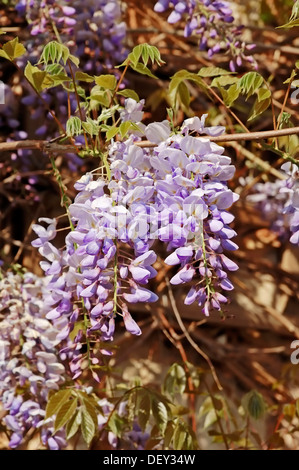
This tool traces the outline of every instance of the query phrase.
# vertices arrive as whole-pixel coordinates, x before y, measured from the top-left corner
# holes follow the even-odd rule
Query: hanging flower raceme
[[[230,63],[231,70],[235,71],[236,66],[241,66],[243,61],[247,61],[257,66],[252,56],[245,53],[256,46],[251,44],[247,45],[239,39],[240,34],[242,30],[242,26],[235,26],[233,14],[230,1],[198,0],[187,0],[183,1],[177,0],[158,0],[154,7],[156,12],[161,13],[173,9],[166,20],[171,24],[175,24],[183,20],[185,21],[184,36],[187,37],[194,35],[198,37],[200,50],[207,50],[209,58],[217,53],[229,50],[232,56]]]
[[[45,412],[49,392],[58,390],[66,380],[65,367],[59,355],[57,347],[59,341],[57,337],[59,330],[50,321],[46,319],[43,299],[47,282],[47,278],[39,278],[32,273],[18,274],[7,272],[0,282],[0,399],[4,409],[7,413],[3,419],[6,427],[11,433],[9,446],[14,449],[21,444],[25,434],[32,428],[42,428],[43,443],[51,449],[58,449],[66,446],[63,432],[58,432],[53,436],[54,427],[52,418],[44,422]],[[63,327],[65,320],[61,318],[59,327]]]
[[[269,181],[264,183],[258,183],[252,188],[251,193],[246,199],[251,203],[264,215],[266,220],[270,222],[272,230],[277,233],[281,240],[289,239],[292,244],[299,246],[299,240],[299,171],[297,165],[288,162],[281,165],[282,175],[286,179],[277,180],[273,182]]]
[[[146,286],[157,274],[153,266],[157,258],[155,240],[162,242],[171,253],[165,260],[167,264],[177,266],[177,271],[170,281],[174,285],[187,283],[192,286],[185,300],[186,305],[196,301],[207,316],[212,308],[221,311],[221,304],[228,302],[224,292],[234,288],[226,273],[237,269],[237,265],[223,253],[227,250],[234,250],[238,247],[231,239],[236,233],[228,226],[234,218],[227,210],[239,198],[227,186],[227,182],[233,175],[235,170],[229,157],[223,155],[224,149],[206,138],[190,136],[189,131],[213,135],[222,134],[224,127],[206,128],[205,117],[187,119],[178,133],[171,134],[169,121],[149,124],[145,130],[146,137],[157,145],[153,148],[140,148],[137,144],[140,137],[132,135],[126,141],[112,143],[109,152],[111,179],[97,178],[91,173],[84,175],[74,186],[79,192],[68,211],[74,228],[66,237],[64,250],[59,250],[51,244],[55,229],[53,221],[41,219],[49,224],[47,229],[36,226],[32,227],[40,237],[33,243],[47,260],[40,263],[47,276],[51,276],[44,302],[48,309],[47,318],[55,323],[64,317],[66,323],[57,338],[65,341],[78,321],[81,326],[72,344],[62,351],[71,359],[71,368],[74,378],[80,375],[86,364],[92,367],[99,365],[99,354],[111,354],[109,343],[113,339],[116,317],[122,317],[126,330],[138,336],[142,332],[130,313],[130,303],[155,302],[159,297]]]

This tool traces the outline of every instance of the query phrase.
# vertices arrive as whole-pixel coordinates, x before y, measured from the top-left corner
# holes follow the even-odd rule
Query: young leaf
[[[83,438],[88,445],[90,444],[94,436],[96,431],[96,427],[94,422],[91,416],[85,407],[81,410],[81,430]]]
[[[79,58],[78,58],[75,56],[71,54],[69,56],[69,60],[77,67],[78,67],[80,62]]]
[[[137,410],[138,408],[138,422],[142,431],[144,432],[146,428],[147,424],[149,420],[151,408],[151,401],[149,395],[146,391],[143,391],[143,392],[139,398],[138,403]]]
[[[130,65],[133,70],[143,75],[149,76],[149,77],[157,79],[157,78],[144,64],[138,63],[135,65]]]
[[[72,393],[73,392],[69,389],[64,389],[66,390],[61,390],[52,395],[48,402],[46,409],[46,413],[45,418],[46,419],[57,413],[60,408],[64,403],[68,401]]]
[[[187,109],[189,108],[190,102],[190,94],[187,86],[183,81],[179,84],[178,89],[178,95],[180,99],[183,106]]]
[[[92,88],[90,98],[90,103],[91,109],[93,109],[97,108],[100,104],[108,108],[110,103],[108,92],[104,90],[98,85],[97,85]]]
[[[164,435],[164,447],[167,448],[170,446],[170,443],[173,437],[174,432],[175,428],[175,426],[174,422],[170,421],[169,421],[166,428]]]
[[[155,419],[157,425],[162,435],[164,435],[166,428],[168,420],[168,413],[167,409],[165,405],[162,401],[158,401],[155,397],[152,400],[152,412]]]
[[[97,411],[94,405],[91,400],[88,397],[83,400],[84,407],[91,417],[95,426],[96,429],[98,425]]]
[[[234,72],[225,70],[225,69],[220,68],[211,66],[212,67],[203,67],[199,70],[198,75],[201,77],[213,77],[229,75],[236,73]]]
[[[79,81],[82,81],[88,83],[94,82],[94,77],[84,72],[78,71],[75,74],[75,79]]]
[[[119,131],[119,128],[115,126],[111,126],[109,130],[106,133],[106,141],[108,141],[112,139]]]
[[[244,95],[245,94],[247,99],[253,94],[262,86],[263,82],[263,78],[259,73],[255,72],[248,72],[239,80],[238,85],[238,86]]]
[[[262,395],[258,392],[255,390],[253,390],[244,396],[243,401],[245,405],[245,408],[249,415],[255,419],[257,420],[262,417],[265,412],[266,406],[265,402]]]
[[[277,29],[282,28],[284,28],[289,29],[294,27],[299,26],[299,18],[298,18],[296,19],[295,19],[281,26],[277,27]]]
[[[222,89],[221,88],[222,95],[224,91],[226,92],[226,96],[223,95],[225,103],[229,108],[236,100],[239,96],[240,94],[240,90],[237,83],[236,83],[232,85],[231,85],[227,91]]]
[[[82,132],[82,124],[80,118],[76,116],[71,116],[68,120],[66,126],[66,131],[68,136],[76,136],[81,134]]]
[[[67,46],[64,45],[56,41],[50,41],[44,48],[40,58],[39,63],[45,63],[46,65],[50,62],[59,64],[60,60],[62,60],[65,65],[67,61],[70,57],[70,52]]]
[[[117,94],[125,97],[126,98],[131,98],[138,102],[140,101],[138,94],[133,90],[129,89],[125,89],[121,91],[116,92],[118,93]]]
[[[185,440],[187,436],[187,434],[183,426],[179,423],[178,423],[174,431],[173,438],[173,442],[174,450],[182,450],[184,445]]]
[[[109,428],[117,437],[121,437],[123,430],[124,421],[123,420],[118,414],[117,412],[114,412],[111,416],[109,420],[108,426]]]
[[[184,393],[186,386],[187,381],[186,374],[184,368],[180,365],[176,363],[174,363],[170,368],[168,371],[164,381],[163,389],[168,393],[171,395],[175,395],[177,393],[181,394]]]
[[[250,121],[254,119],[267,110],[271,103],[271,99],[269,98],[267,98],[259,102],[258,99],[257,99],[255,103],[248,119],[248,121]]]
[[[19,42],[19,38],[17,37],[10,41],[9,41],[3,45],[2,49],[0,49],[0,57],[3,57],[11,61],[23,55],[26,51],[25,47],[21,44]]]
[[[82,126],[85,131],[90,135],[98,135],[99,133],[99,125],[97,122],[97,121],[90,119],[92,118],[86,117],[86,122],[82,122]]]
[[[66,436],[68,440],[72,438],[76,433],[78,430],[81,423],[81,412],[82,411],[78,410],[77,411],[68,422],[66,428]]]
[[[229,75],[225,75],[223,76],[214,78],[212,81],[210,86],[213,87],[218,87],[216,88],[224,87],[228,85],[231,85],[238,82],[239,80],[239,78],[234,76]]]
[[[257,93],[257,98],[258,102],[260,102],[266,99],[271,97],[271,93],[269,89],[267,88],[260,88]]]
[[[77,399],[71,399],[73,400],[69,400],[62,405],[57,413],[55,421],[54,430],[54,432],[56,432],[64,426],[72,417],[75,413],[77,408]]]
[[[27,62],[27,64],[25,68],[24,73],[25,76],[34,88],[39,92],[53,85],[54,82],[52,76],[51,76],[45,71],[41,71],[38,67],[34,66],[29,62]]]
[[[122,123],[121,124],[119,128],[119,132],[120,132],[122,138],[124,138],[127,133],[131,127],[131,123],[130,121],[126,121]]]
[[[112,90],[114,90],[116,86],[117,82],[116,77],[113,75],[106,74],[106,75],[95,76],[94,78],[97,85],[105,89]]]

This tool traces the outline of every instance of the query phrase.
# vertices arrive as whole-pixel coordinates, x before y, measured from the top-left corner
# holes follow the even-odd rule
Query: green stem
[[[70,59],[67,59],[67,62],[71,75],[74,88],[74,90],[77,102],[78,110],[81,122],[83,122],[84,121],[81,107],[80,103],[79,94],[78,96],[77,86],[74,74],[72,68]],[[85,142],[86,149],[90,148],[89,147],[87,138],[85,130],[83,129],[84,138]]]

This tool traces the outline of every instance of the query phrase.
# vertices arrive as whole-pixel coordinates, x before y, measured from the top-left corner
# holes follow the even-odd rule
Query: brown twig
[[[40,150],[44,152],[49,152],[53,153],[59,152],[64,153],[78,151],[82,149],[69,144],[59,144],[55,142],[52,142],[40,140],[22,140],[24,141],[0,142],[0,152],[5,151],[15,151],[19,149],[34,150]]]
[[[225,134],[217,136],[203,136],[199,138],[202,138],[208,139],[213,142],[221,142],[244,141],[256,141],[269,138],[285,136],[299,134],[299,127],[290,128],[275,130],[254,132],[250,132],[234,134]],[[143,148],[148,148],[155,147],[158,145],[149,141],[141,141],[134,144]]]
[[[299,134],[299,127],[292,127],[283,129],[266,131],[231,134],[224,134],[217,136],[202,136],[197,138],[202,138],[207,139],[213,142],[221,142],[219,143],[242,141],[256,141],[269,138]],[[82,150],[81,146],[74,147],[71,145],[65,145],[52,142],[37,140],[22,140],[24,141],[4,142],[0,143],[0,151],[14,151],[18,149],[36,149],[46,151],[62,152],[63,153],[77,150],[78,151]],[[153,148],[157,146],[157,144],[146,140],[144,141],[135,142],[134,144],[142,148]]]

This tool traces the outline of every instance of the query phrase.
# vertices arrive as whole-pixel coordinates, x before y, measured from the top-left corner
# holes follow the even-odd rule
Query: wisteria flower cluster
[[[50,321],[45,318],[46,313],[44,307],[43,296],[47,282],[47,278],[40,278],[31,273],[19,274],[7,272],[0,281],[0,398],[4,409],[8,412],[4,419],[7,429],[12,432],[9,445],[12,449],[18,447],[30,429],[41,428],[41,438],[44,445],[48,445],[50,449],[55,450],[66,446],[63,432],[59,432],[53,436],[53,424],[52,419],[44,420],[47,400],[50,391],[58,390],[66,381],[65,367],[62,360],[59,356],[57,348],[59,341],[57,337],[59,331]]]
[[[252,189],[252,193],[246,199],[254,204],[256,208],[260,211],[271,224],[272,230],[276,232],[282,240],[289,238],[290,242],[298,246],[299,244],[299,170],[297,165],[287,162],[281,166],[282,173],[286,178],[283,180],[277,180],[273,182],[257,183]]]
[[[105,64],[109,68],[123,60],[126,52],[123,43],[126,33],[126,26],[122,19],[121,2],[117,0],[106,1],[102,0],[88,0],[84,2],[77,1],[57,0],[21,0],[17,3],[16,8],[20,15],[25,16],[29,24],[31,36],[38,40],[33,42],[43,43],[45,35],[54,34],[53,27],[57,29],[64,43],[74,50],[77,56],[83,60],[85,71],[91,70],[95,73]]]
[[[195,35],[199,37],[199,46],[200,50],[207,50],[209,58],[220,52],[230,51],[232,58],[230,61],[230,70],[235,71],[236,67],[240,67],[243,61],[247,61],[256,67],[256,63],[253,57],[246,54],[246,50],[250,50],[256,46],[250,44],[248,45],[241,41],[240,34],[242,30],[242,26],[235,26],[233,14],[231,7],[230,2],[226,1],[202,0],[187,0],[183,1],[177,0],[160,0],[156,3],[154,8],[156,12],[165,12],[171,8],[172,10],[167,19],[170,24],[175,24],[183,20],[186,22],[184,30],[184,37]]]
[[[25,42],[27,54],[16,60],[20,68],[24,68],[28,59],[32,64],[38,61],[43,46],[50,38],[55,38],[56,31],[61,39],[80,60],[80,68],[88,73],[95,74],[101,73],[103,69],[110,70],[125,59],[127,53],[124,43],[126,35],[126,24],[122,20],[121,2],[117,0],[90,0],[83,3],[79,1],[70,2],[66,0],[20,0],[15,7],[19,15],[26,18],[31,37]],[[40,101],[38,97],[23,78],[21,82],[24,95],[21,99],[21,104],[29,110],[33,125],[27,127],[35,127],[34,136],[40,138],[50,138],[57,135],[57,127],[52,118]],[[28,137],[27,128],[19,130],[21,124],[19,119],[20,111],[19,97],[15,100],[11,91],[7,86],[6,93],[6,105],[0,105],[0,122],[2,131],[10,132],[10,140],[20,140]],[[71,113],[75,113],[77,105],[76,96],[61,89],[54,92],[50,90],[40,93],[43,100],[55,113],[64,126],[68,117],[68,100]],[[35,162],[32,156],[33,152],[29,150],[19,149],[12,155],[14,167],[19,168],[24,172],[41,166],[41,161]],[[83,162],[73,154],[66,155],[70,169],[75,171]],[[36,198],[36,181],[27,181],[28,193],[32,192]]]
[[[150,123],[145,130],[146,137],[155,144],[155,148],[141,148],[137,145],[140,138],[133,135],[125,141],[112,143],[109,149],[111,179],[95,178],[91,172],[84,175],[74,186],[79,192],[68,211],[74,228],[65,238],[65,249],[59,250],[50,242],[55,236],[55,220],[46,220],[48,227],[32,226],[39,238],[32,243],[47,261],[41,262],[41,267],[50,278],[44,300],[48,312],[46,318],[53,321],[55,326],[60,329],[59,338],[66,341],[76,322],[84,325],[79,331],[72,345],[64,350],[71,357],[70,366],[74,379],[86,368],[96,369],[100,362],[99,354],[111,354],[109,343],[113,338],[117,319],[121,317],[127,330],[132,334],[141,335],[141,330],[129,312],[129,304],[155,302],[159,298],[148,286],[157,273],[154,267],[158,255],[157,244],[162,242],[170,253],[165,262],[176,267],[176,272],[170,280],[172,285],[186,284],[190,287],[184,303],[188,305],[196,301],[206,316],[212,308],[222,312],[222,305],[228,301],[225,292],[234,289],[227,273],[238,269],[236,264],[223,251],[237,249],[237,245],[231,240],[236,234],[229,225],[235,217],[227,211],[239,197],[227,187],[227,181],[233,176],[235,169],[229,157],[223,155],[223,148],[203,137],[190,136],[188,131],[215,135],[224,132],[222,127],[205,127],[205,116],[186,119],[178,133],[172,133],[168,121]],[[126,105],[132,110],[132,99]],[[135,102],[136,112],[141,107]]]

